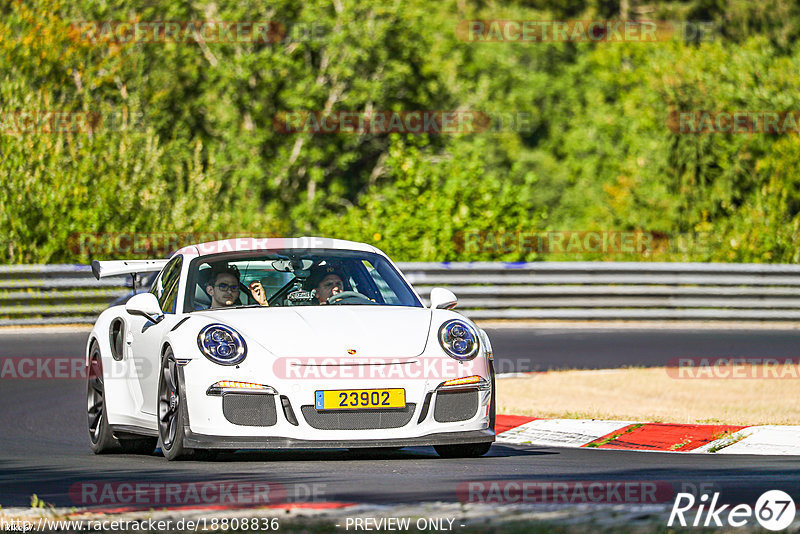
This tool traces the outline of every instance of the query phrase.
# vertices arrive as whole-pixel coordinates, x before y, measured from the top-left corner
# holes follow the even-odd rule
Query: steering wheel
[[[344,291],[331,296],[327,301],[328,304],[375,304],[375,302],[359,292],[353,291]]]

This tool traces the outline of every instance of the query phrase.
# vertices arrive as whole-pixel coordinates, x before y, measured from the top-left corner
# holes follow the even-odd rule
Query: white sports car
[[[184,247],[165,260],[93,261],[95,277],[158,272],[150,291],[132,296],[125,305],[112,306],[98,317],[87,344],[87,409],[90,446],[95,453],[118,451],[152,453],[158,444],[166,459],[209,457],[219,450],[301,448],[395,448],[432,445],[440,456],[475,457],[486,453],[494,440],[495,398],[492,348],[486,333],[467,318],[451,310],[458,302],[450,290],[433,288],[428,309],[387,255],[371,245],[324,238],[226,240]]]

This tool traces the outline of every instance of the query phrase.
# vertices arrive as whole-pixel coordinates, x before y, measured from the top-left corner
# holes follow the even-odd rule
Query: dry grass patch
[[[498,413],[527,415],[538,417],[633,420],[651,422],[754,425],[759,424],[800,424],[800,403],[794,401],[800,397],[800,378],[769,379],[761,378],[733,379],[711,378],[677,379],[673,369],[671,377],[666,368],[629,368],[614,370],[573,370],[542,373],[522,378],[501,379],[497,381],[497,401]],[[747,376],[769,376],[768,372],[757,369],[748,370]]]

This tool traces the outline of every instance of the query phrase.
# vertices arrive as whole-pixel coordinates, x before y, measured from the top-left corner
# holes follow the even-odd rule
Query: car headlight
[[[245,359],[247,351],[246,345],[244,339],[236,331],[229,327],[221,324],[212,324],[203,328],[200,332],[197,340],[198,346],[203,354],[209,359],[215,363],[222,365],[236,365]]]
[[[446,322],[439,328],[439,340],[442,347],[449,356],[457,360],[472,360],[477,356],[479,349],[479,338],[475,329],[465,322],[458,319],[454,319]]]

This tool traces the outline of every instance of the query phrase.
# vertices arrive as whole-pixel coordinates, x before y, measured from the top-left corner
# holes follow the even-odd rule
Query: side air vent
[[[299,424],[295,415],[292,407],[288,397],[284,396],[280,396],[280,398],[284,414],[288,422],[294,426],[298,426]]]
[[[122,318],[116,318],[111,323],[109,331],[109,338],[111,349],[112,357],[118,361],[122,360],[124,354],[125,332],[125,324]]]
[[[426,396],[424,400],[420,415],[418,419],[417,424],[421,423],[425,420],[428,415],[431,400],[433,393],[429,392]]]

